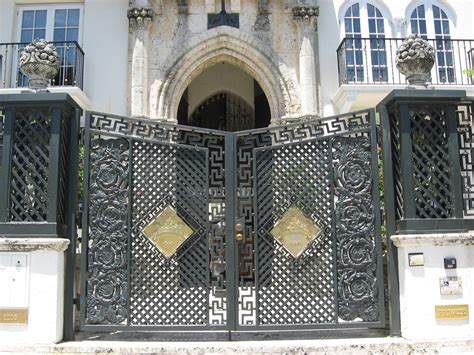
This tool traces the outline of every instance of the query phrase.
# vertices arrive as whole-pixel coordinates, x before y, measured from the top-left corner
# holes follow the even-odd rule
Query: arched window
[[[410,18],[411,33],[416,33],[425,39],[435,40],[430,42],[435,47],[436,53],[436,64],[437,70],[434,75],[437,75],[437,82],[455,82],[455,77],[454,58],[450,30],[450,25],[448,16],[440,7],[435,5],[429,6],[422,4],[415,8],[412,12]]]
[[[437,56],[438,72],[440,81],[454,82],[454,71],[453,52],[449,26],[449,20],[445,12],[437,6],[433,5],[433,13],[436,44],[435,48]]]
[[[369,31],[372,72],[372,77],[373,81],[379,81],[386,82],[388,79],[387,60],[386,56],[385,33],[384,19],[379,9],[370,4],[367,4],[368,18]]]
[[[418,33],[422,38],[427,39],[427,31],[426,22],[425,9],[424,5],[420,5],[414,9],[411,15],[410,21],[412,32],[413,33]]]
[[[381,12],[377,7],[370,3],[365,1],[361,1],[352,5],[345,11],[344,18],[344,26],[346,50],[346,80],[349,82],[386,82],[388,78],[385,37],[385,20]]]
[[[362,48],[360,14],[360,8],[358,2],[349,7],[346,12],[344,17],[345,33],[348,38],[346,42],[346,63],[347,77],[348,81],[361,82],[364,80],[364,65]]]

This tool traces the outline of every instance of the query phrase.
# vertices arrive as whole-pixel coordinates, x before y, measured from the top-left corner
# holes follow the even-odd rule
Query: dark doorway
[[[224,91],[211,96],[203,102],[191,113],[189,112],[188,95],[188,90],[186,90],[181,99],[178,110],[178,123],[192,126],[233,132],[258,128],[268,127],[271,118],[270,109],[266,96],[258,83],[254,80],[254,108],[247,102],[237,95]]]

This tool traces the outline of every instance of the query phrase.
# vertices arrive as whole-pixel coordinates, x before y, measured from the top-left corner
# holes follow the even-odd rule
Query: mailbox
[[[0,253],[0,283],[1,287],[0,298],[0,309],[11,308],[28,307],[28,264],[27,266],[28,258],[27,254],[7,253]]]

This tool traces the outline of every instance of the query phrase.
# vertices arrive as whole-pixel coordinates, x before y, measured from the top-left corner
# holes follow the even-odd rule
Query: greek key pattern
[[[99,139],[91,141],[90,168],[89,213],[89,235],[88,266],[87,270],[90,275],[87,281],[86,319],[89,324],[123,324],[128,318],[127,306],[128,289],[127,274],[127,245],[128,241],[127,212],[128,199],[129,143],[124,139],[112,139],[108,140]]]
[[[269,144],[276,144],[301,141],[303,140],[340,134],[345,134],[370,128],[370,119],[366,110],[362,112],[317,119],[311,116],[303,117],[298,122],[282,126],[277,126],[264,130],[255,130],[256,132],[249,131],[241,133],[237,132],[237,136],[241,137],[250,136],[254,136],[257,140],[255,146],[265,146]],[[186,143],[192,145],[200,141],[200,134],[192,127],[187,127],[175,125],[157,120],[137,119],[111,115],[103,115],[94,113],[91,117],[91,128],[95,130],[99,130],[105,134],[110,134],[147,139],[154,141],[159,141],[183,144],[183,136],[187,136]],[[207,132],[207,130],[201,129],[197,129],[198,131]],[[209,130],[209,135],[214,135]],[[220,136],[217,132],[216,136]]]
[[[330,172],[333,168],[331,157],[330,141],[338,136],[356,136],[369,131],[372,123],[368,111],[321,119],[307,116],[296,123],[246,132],[237,132],[237,215],[245,217],[244,232],[245,240],[238,244],[239,286],[239,325],[290,324],[322,324],[337,323],[337,312],[332,301],[337,297],[333,290],[337,288],[334,281],[335,263],[333,252],[336,247],[332,240],[333,208],[331,194]],[[291,206],[296,206],[319,225],[323,231],[320,241],[310,248],[295,262],[282,247],[269,235],[269,231]],[[368,197],[372,198],[370,191]]]
[[[474,215],[474,182],[473,178],[474,174],[474,159],[473,155],[474,137],[473,125],[474,119],[474,101],[473,101],[458,105],[456,112],[458,127],[458,133],[460,149],[459,147],[461,162],[461,172],[463,184],[463,192],[464,212],[465,216],[470,216]]]
[[[375,220],[374,209],[372,197],[372,178],[371,147],[369,137],[359,136],[361,137],[337,137],[332,140],[333,150],[335,188],[336,242],[337,287],[338,313],[340,319],[344,321],[379,321],[378,290],[379,282],[376,275]]]
[[[376,230],[373,199],[373,172],[369,134],[373,124],[368,110],[322,119],[310,117],[295,123],[244,132],[228,133],[156,121],[91,113],[90,134],[93,138],[90,144],[89,239],[85,244],[88,258],[86,289],[86,324],[99,325],[148,326],[155,329],[171,326],[225,326],[227,322],[227,294],[235,291],[238,295],[238,324],[244,326],[335,324],[348,322],[380,320],[377,266]],[[193,233],[169,259],[162,256],[143,233],[143,229],[169,206],[192,228]],[[322,232],[296,259],[269,233],[290,208],[296,208]],[[236,271],[227,265],[226,217],[232,206],[226,205],[228,186],[225,172],[235,173],[235,217],[244,221],[244,240],[235,244],[238,262]],[[236,272],[238,281],[236,290],[229,290],[226,278]],[[226,154],[232,154],[237,168],[225,167]],[[235,150],[226,151],[226,138],[236,139]]]

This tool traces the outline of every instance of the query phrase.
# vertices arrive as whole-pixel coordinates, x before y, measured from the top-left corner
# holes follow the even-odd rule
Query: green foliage
[[[78,203],[81,204],[83,203],[83,191],[84,171],[84,144],[80,142],[79,147],[79,156],[78,177]]]
[[[466,76],[470,77],[474,76],[474,68],[467,68],[469,69],[464,69],[463,72]]]
[[[378,168],[379,188],[380,200],[380,204],[382,211],[385,211],[384,188],[384,182],[383,167],[382,156],[382,152],[383,151],[379,150],[378,155]],[[386,228],[385,217],[381,222],[381,231],[383,240],[387,239],[386,238],[387,232]]]

